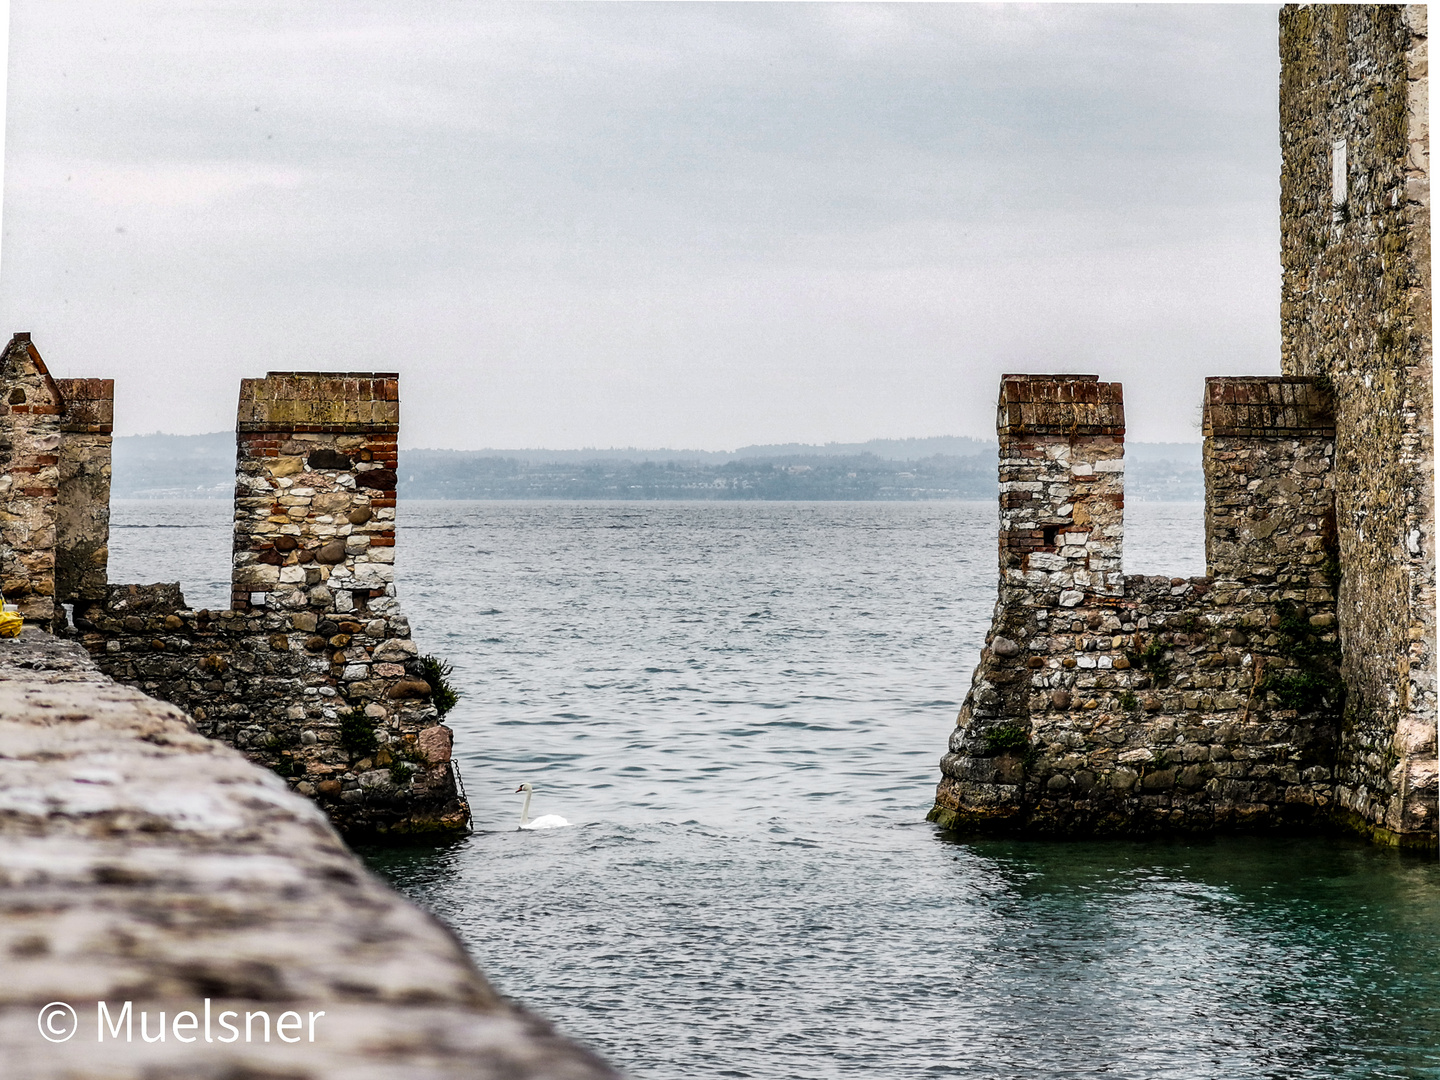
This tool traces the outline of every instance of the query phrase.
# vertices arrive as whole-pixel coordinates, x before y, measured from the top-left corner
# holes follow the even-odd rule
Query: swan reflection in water
[[[533,789],[533,785],[527,782],[522,784],[516,789],[516,793],[524,792],[525,796],[519,828],[523,830],[530,830],[556,828],[570,826],[570,822],[562,816],[554,814],[549,814],[539,817],[532,821],[529,818],[529,811]]]

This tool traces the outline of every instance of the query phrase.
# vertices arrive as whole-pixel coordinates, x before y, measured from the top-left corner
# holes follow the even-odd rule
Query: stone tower
[[[1434,464],[1429,199],[1427,26],[1425,6],[1290,5],[1280,13],[1281,88],[1282,370],[1289,375],[1316,376],[1335,393],[1335,507],[1341,574],[1338,611],[1347,695],[1341,747],[1343,778],[1337,795],[1340,813],[1358,827],[1390,842],[1433,844],[1437,804]]]
[[[932,820],[960,828],[1058,835],[1316,826],[1337,820],[1383,843],[1434,850],[1437,840],[1436,598],[1426,11],[1423,7],[1296,5],[1280,12],[1281,89],[1282,375],[1207,380],[1205,406],[1206,578],[1184,580],[1093,573],[1119,558],[1120,473],[1097,505],[1118,508],[1105,532],[1082,531],[1077,449],[1061,436],[1099,437],[1094,418],[1064,412],[1085,393],[1081,382],[1046,376],[1004,378],[1001,413],[1001,582],[995,621],[945,757]]]

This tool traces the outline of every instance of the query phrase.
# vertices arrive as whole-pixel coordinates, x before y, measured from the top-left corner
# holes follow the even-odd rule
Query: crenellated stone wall
[[[1005,376],[999,418],[1001,496],[1000,593],[993,626],[946,753],[931,819],[951,828],[1036,835],[1131,835],[1313,825],[1333,802],[1336,712],[1342,699],[1331,575],[1333,417],[1325,390],[1301,379],[1211,379],[1206,388],[1207,551],[1213,576],[1193,579],[1122,576],[1124,422],[1120,386],[1085,376]]]
[[[948,824],[1026,832],[1144,832],[1338,821],[1383,842],[1434,851],[1440,815],[1437,750],[1436,603],[1428,127],[1427,15],[1424,6],[1287,5],[1280,14],[1281,87],[1282,378],[1208,379],[1205,400],[1206,579],[1124,578],[1117,591],[1104,574],[1118,556],[1119,520],[1104,523],[1118,550],[1090,550],[1095,540],[1067,518],[1075,475],[1063,462],[1120,456],[1092,411],[1063,409],[1096,383],[1058,377],[1005,377],[1001,413],[1001,581],[995,623],[946,757],[933,818]],[[1050,409],[1044,441],[1028,429],[1022,400]]]
[[[243,380],[240,394],[231,608],[224,611],[190,610],[177,585],[113,585],[75,608],[75,628],[105,674],[190,711],[203,734],[223,740],[283,777],[294,790],[317,801],[344,834],[356,838],[459,832],[468,826],[469,814],[451,752],[453,734],[439,716],[393,582],[396,443],[399,420],[398,375],[299,372]]]
[[[1336,406],[1335,494],[1340,578],[1338,610],[1348,692],[1340,746],[1339,807],[1353,825],[1391,843],[1434,845],[1437,811],[1434,470],[1428,133],[1427,15],[1425,6],[1291,5],[1280,12],[1281,87],[1282,371],[1316,378],[1333,389]]]

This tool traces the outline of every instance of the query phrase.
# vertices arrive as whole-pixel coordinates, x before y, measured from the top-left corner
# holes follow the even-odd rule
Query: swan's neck
[[[529,816],[528,812],[533,792],[527,790],[522,808],[521,823],[522,829],[529,821]]]

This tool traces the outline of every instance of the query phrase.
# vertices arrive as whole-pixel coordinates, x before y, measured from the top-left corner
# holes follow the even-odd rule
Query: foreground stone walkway
[[[186,714],[101,676],[79,647],[28,628],[20,639],[0,641],[0,1071],[8,1078],[381,1078],[594,1078],[615,1076],[604,1064],[498,998],[446,928],[373,878],[344,846],[319,810],[232,750],[200,736]],[[109,1022],[102,1029],[98,1003],[104,1001]]]

